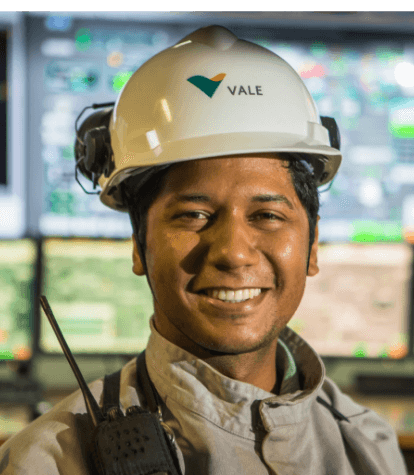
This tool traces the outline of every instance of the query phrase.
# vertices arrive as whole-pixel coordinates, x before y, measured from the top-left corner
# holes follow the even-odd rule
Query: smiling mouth
[[[206,290],[201,291],[197,293],[208,306],[216,307],[218,309],[222,311],[228,310],[251,311],[255,308],[262,302],[266,295],[268,289],[261,289],[260,293],[257,294],[250,298],[238,300],[231,299],[223,300],[219,298],[215,298],[209,295]]]
[[[260,295],[263,289],[257,288],[253,288],[249,289],[244,289],[235,291],[222,289],[223,290],[213,289],[207,289],[203,290],[199,293],[215,300],[218,300],[223,302],[238,303],[247,301],[251,300]]]

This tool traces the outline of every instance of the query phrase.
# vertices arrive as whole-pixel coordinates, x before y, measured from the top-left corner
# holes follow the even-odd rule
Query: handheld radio
[[[127,408],[125,417],[119,406],[113,406],[106,413],[102,412],[85,381],[55,319],[46,297],[41,295],[40,303],[54,331],[81,389],[87,410],[94,428],[90,445],[91,465],[96,474],[105,475],[182,475],[176,459],[174,460],[172,455],[175,451],[174,443],[174,435],[157,414],[148,411],[138,406],[131,406]]]

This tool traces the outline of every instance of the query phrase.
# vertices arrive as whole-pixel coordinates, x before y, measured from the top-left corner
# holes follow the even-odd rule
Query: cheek
[[[282,256],[285,262],[297,262],[303,259],[306,259],[307,255],[307,247],[303,239],[299,239],[295,240],[294,237],[291,241],[286,244],[282,253]]]
[[[177,281],[179,275],[182,271],[181,264],[185,258],[197,244],[199,240],[197,236],[191,236],[190,233],[159,232],[152,234],[150,238],[147,237],[147,255],[146,257],[151,278],[156,280],[160,283],[171,285],[172,282]]]
[[[306,271],[306,267],[308,251],[308,242],[304,242],[306,237],[301,232],[293,233],[289,232],[284,236],[280,235],[275,241],[273,245],[274,252],[274,256],[276,256],[280,266],[280,269],[284,269],[284,272],[296,277],[296,278]]]
[[[158,234],[154,240],[154,245],[156,248],[156,252],[157,256],[161,256],[162,260],[168,259],[170,261],[179,261],[189,254],[199,241],[198,237],[192,233],[182,233],[167,232]]]
[[[284,251],[282,252],[282,256],[283,260],[289,260],[291,258],[292,252],[292,246],[293,245],[289,244],[287,246],[286,244]]]
[[[274,248],[277,253],[283,261],[287,263],[291,261],[296,262],[302,258],[306,258],[307,254],[308,244],[306,241],[306,237],[300,229],[293,230],[293,232],[291,228],[290,230],[277,236],[274,244]]]
[[[163,238],[163,245],[168,246],[169,250],[174,252],[174,254],[179,254],[183,249],[183,244],[185,244],[180,236],[176,233],[167,232]]]

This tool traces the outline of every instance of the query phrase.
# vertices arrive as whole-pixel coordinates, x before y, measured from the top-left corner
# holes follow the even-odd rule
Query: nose
[[[256,239],[254,235],[254,230],[245,220],[241,215],[237,215],[234,212],[232,216],[227,215],[220,218],[210,227],[206,236],[208,248],[208,252],[207,259],[209,263],[220,269],[233,269],[241,267],[256,265],[259,261],[259,253],[256,247]]]

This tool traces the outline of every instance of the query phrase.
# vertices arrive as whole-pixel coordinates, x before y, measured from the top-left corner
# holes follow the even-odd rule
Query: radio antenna
[[[40,297],[40,302],[47,317],[53,329],[65,355],[74,373],[84,397],[87,410],[95,427],[101,422],[103,422],[105,419],[100,408],[92,394],[84,379],[72,354],[63,336],[45,295]]]

